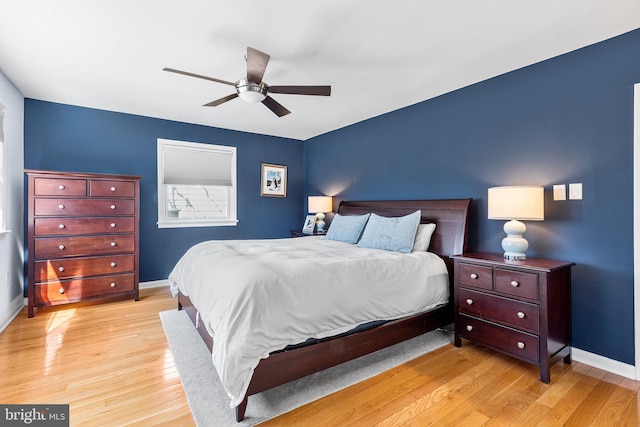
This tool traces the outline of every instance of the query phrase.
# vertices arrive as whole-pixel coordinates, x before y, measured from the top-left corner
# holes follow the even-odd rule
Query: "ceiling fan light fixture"
[[[242,79],[236,83],[236,90],[239,97],[246,102],[251,103],[255,103],[262,102],[266,98],[268,89],[267,85],[263,83],[258,84],[250,82],[246,79]]]

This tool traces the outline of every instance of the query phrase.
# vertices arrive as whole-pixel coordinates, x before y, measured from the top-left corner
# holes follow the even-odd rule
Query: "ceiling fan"
[[[254,103],[261,102],[279,117],[292,113],[279,103],[269,96],[269,93],[326,96],[330,96],[331,90],[331,86],[270,86],[262,81],[265,70],[271,56],[254,48],[247,47],[246,59],[247,65],[247,70],[246,77],[235,82],[231,82],[215,78],[170,68],[165,68],[162,70],[170,72],[217,82],[235,87],[236,92],[232,94],[203,105],[214,107],[238,97],[249,103]]]

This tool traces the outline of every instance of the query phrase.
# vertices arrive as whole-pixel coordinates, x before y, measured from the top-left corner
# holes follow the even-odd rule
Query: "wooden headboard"
[[[436,227],[428,250],[437,254],[446,260],[452,255],[460,254],[467,251],[467,226],[469,214],[469,209],[472,199],[418,200],[378,201],[341,201],[337,212],[342,215],[356,215],[372,212],[382,216],[393,217],[403,216],[421,210],[421,223],[435,223]]]

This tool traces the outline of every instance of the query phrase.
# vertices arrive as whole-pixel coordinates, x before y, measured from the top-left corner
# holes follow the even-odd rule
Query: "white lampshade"
[[[308,196],[308,213],[324,213],[332,211],[332,197],[328,196]]]
[[[528,241],[523,237],[526,227],[520,220],[544,220],[544,188],[537,186],[504,186],[500,187],[493,187],[488,189],[488,219],[508,220],[504,226],[504,230],[507,235],[502,241],[505,259],[516,260],[526,259],[525,253],[528,248]]]

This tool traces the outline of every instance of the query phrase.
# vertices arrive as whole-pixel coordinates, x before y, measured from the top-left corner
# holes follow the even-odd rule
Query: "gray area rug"
[[[162,324],[195,421],[199,427],[216,426],[252,426],[383,372],[447,344],[453,343],[453,334],[439,331],[434,331],[346,363],[249,397],[244,421],[239,423],[235,421],[235,411],[229,407],[229,400],[223,389],[211,360],[211,355],[184,311],[170,310],[159,313]]]

